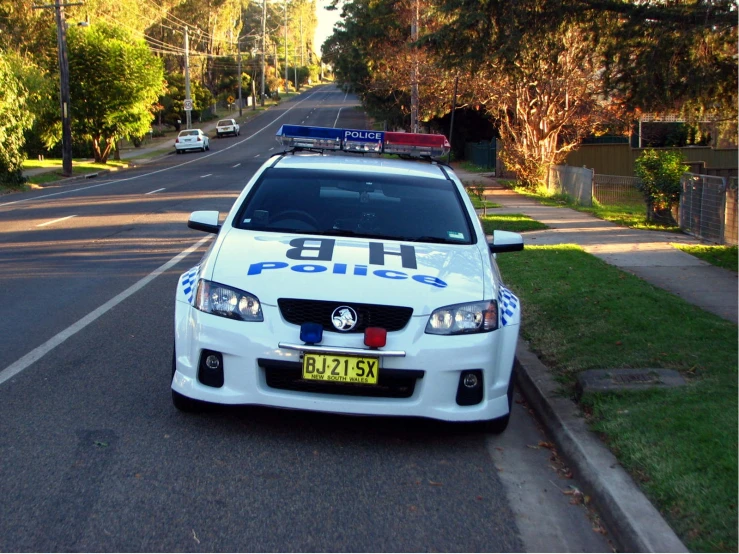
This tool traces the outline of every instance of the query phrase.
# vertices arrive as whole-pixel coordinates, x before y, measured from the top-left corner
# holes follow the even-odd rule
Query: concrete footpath
[[[486,199],[504,206],[488,211],[494,213],[522,213],[548,225],[550,230],[523,233],[525,245],[576,244],[607,262],[635,275],[656,286],[664,289],[705,310],[737,324],[737,296],[738,278],[736,273],[716,267],[675,248],[672,243],[701,244],[698,240],[683,234],[628,229],[569,208],[548,207],[503,187],[493,178],[454,168],[463,183],[483,182],[488,188]],[[517,384],[558,446],[560,451],[592,497],[610,532],[621,550],[632,552],[688,552],[686,548],[610,451],[588,427],[576,404],[561,394],[559,385],[554,379],[551,372],[529,349],[525,341],[520,340],[517,351]]]

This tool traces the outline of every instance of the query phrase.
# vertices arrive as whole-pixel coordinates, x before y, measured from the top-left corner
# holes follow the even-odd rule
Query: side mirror
[[[520,251],[524,249],[523,237],[517,233],[496,230],[493,234],[493,239],[488,242],[489,248],[491,253],[499,253]]]
[[[194,211],[191,215],[188,221],[188,227],[193,229],[210,233],[218,234],[220,230],[221,226],[218,222],[219,220],[219,211]]]

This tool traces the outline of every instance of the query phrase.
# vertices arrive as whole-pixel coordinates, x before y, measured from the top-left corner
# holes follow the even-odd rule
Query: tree
[[[677,225],[672,213],[672,208],[678,203],[681,191],[680,181],[683,174],[686,170],[682,154],[678,151],[667,151],[645,150],[635,162],[635,175],[640,178],[639,188],[644,194],[648,206],[647,217],[648,221],[672,225]]]
[[[0,51],[0,142],[3,146],[0,150],[0,183],[11,186],[20,186],[25,180],[22,174],[22,165],[25,158],[22,148],[24,144],[24,131],[33,125],[33,115],[29,109],[30,99],[32,93],[23,81],[23,61],[19,56]]]
[[[620,113],[614,109],[603,88],[597,51],[592,47],[596,40],[589,22],[578,14],[571,16],[560,12],[558,2],[543,0],[521,0],[515,3],[504,0],[441,0],[439,7],[447,23],[424,40],[436,50],[437,58],[449,67],[463,68],[470,77],[473,98],[485,108],[497,122],[504,149],[501,156],[507,167],[514,170],[523,184],[533,187],[546,181],[549,166],[562,162],[567,153],[576,147],[584,136],[599,132],[600,127],[619,125]]]
[[[71,115],[74,133],[92,142],[95,161],[105,164],[116,139],[127,137],[139,137],[147,132],[153,118],[151,109],[163,90],[163,72],[161,60],[153,55],[144,41],[134,39],[127,30],[104,24],[96,24],[87,28],[70,28],[68,38],[70,81]]]

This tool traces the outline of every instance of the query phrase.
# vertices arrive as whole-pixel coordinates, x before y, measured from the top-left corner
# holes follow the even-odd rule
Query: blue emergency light
[[[289,147],[308,148],[338,150],[342,149],[343,129],[317,127],[296,125],[282,125],[276,135],[278,140],[285,146]]]
[[[367,130],[341,129],[296,125],[282,125],[276,135],[277,140],[284,146],[294,148],[341,150],[349,152],[374,153],[391,153],[403,155],[425,157],[438,157],[446,155],[449,151],[450,144],[444,135],[436,134],[423,134],[390,132]]]

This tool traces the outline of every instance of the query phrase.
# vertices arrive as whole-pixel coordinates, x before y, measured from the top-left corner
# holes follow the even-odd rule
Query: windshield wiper
[[[463,242],[453,241],[440,237],[428,236],[423,236],[419,237],[409,238],[405,239],[410,242],[426,242],[430,243],[451,244],[464,244]]]
[[[395,236],[379,234],[374,233],[358,232],[350,230],[340,229],[329,229],[314,233],[316,234],[334,236],[354,237],[365,238],[391,240],[402,241],[407,240],[406,238]]]

